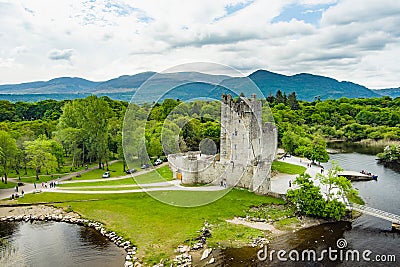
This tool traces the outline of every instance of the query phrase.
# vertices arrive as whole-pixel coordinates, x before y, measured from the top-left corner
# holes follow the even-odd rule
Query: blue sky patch
[[[225,6],[225,9],[227,13],[226,15],[229,15],[234,13],[244,8],[245,8],[250,5],[255,1],[253,0],[249,0],[251,1],[246,1],[240,2],[236,4],[233,4]]]
[[[336,5],[334,2],[333,4],[329,4],[307,5],[303,5],[295,4],[286,6],[279,16],[273,18],[272,23],[283,22],[288,22],[294,19],[317,26],[318,26],[323,12],[327,10],[330,7]]]
[[[255,0],[246,0],[235,4],[230,4],[224,7],[226,14],[220,17],[214,19],[214,21],[218,21],[239,11],[254,3]]]

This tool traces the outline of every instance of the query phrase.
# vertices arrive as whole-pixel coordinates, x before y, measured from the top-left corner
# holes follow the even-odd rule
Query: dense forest
[[[183,102],[178,100],[168,99],[161,103],[136,105],[121,101],[113,100],[105,96],[101,97],[90,96],[84,99],[68,100],[63,101],[47,100],[34,103],[0,101],[0,170],[3,177],[7,178],[7,173],[12,170],[19,174],[29,168],[35,170],[36,174],[57,170],[60,166],[68,165],[72,168],[96,161],[101,168],[107,168],[108,161],[112,159],[124,159],[122,144],[122,128],[127,107],[130,113],[129,120],[125,120],[125,128],[130,132],[127,145],[139,147],[142,141],[148,153],[134,148],[135,155],[129,155],[145,161],[147,153],[152,157],[159,157],[166,153],[176,153],[176,147],[167,144],[179,142],[179,151],[198,150],[200,141],[209,137],[219,148],[220,122],[220,105],[219,101],[209,102],[203,101]],[[268,105],[278,128],[279,144],[289,153],[304,156],[314,161],[325,162],[329,159],[326,149],[326,141],[334,139],[357,141],[364,139],[400,140],[400,98],[392,99],[390,97],[359,99],[316,100],[311,102],[299,101],[294,93],[287,95],[279,91],[274,95],[269,95],[264,101],[263,116],[268,120],[271,115]],[[167,139],[178,135],[178,140]]]

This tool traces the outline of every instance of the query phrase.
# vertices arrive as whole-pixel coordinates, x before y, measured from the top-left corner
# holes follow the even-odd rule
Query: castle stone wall
[[[191,152],[184,154],[174,154],[168,156],[170,166],[174,173],[174,177],[177,177],[177,173],[182,173],[182,183],[186,184],[205,183],[220,184],[222,180],[226,182],[228,186],[235,186],[249,189],[260,194],[267,194],[270,190],[271,163],[274,159],[277,146],[277,128],[271,123],[266,123],[262,125],[262,106],[260,100],[258,102],[254,94],[250,100],[242,97],[234,101],[230,95],[222,95],[221,108],[220,160],[216,161],[215,156],[205,155]]]

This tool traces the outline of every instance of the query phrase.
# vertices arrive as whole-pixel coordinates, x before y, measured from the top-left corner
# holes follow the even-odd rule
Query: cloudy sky
[[[400,59],[400,0],[209,0],[140,0],[136,1],[106,0],[73,1],[69,0],[46,1],[42,0],[0,0],[0,84],[42,80],[63,76],[74,76],[100,81],[126,74],[133,74],[145,71],[160,71],[178,64],[200,61],[222,63],[248,74],[258,69],[264,69],[288,75],[304,72],[328,76],[361,84],[371,88],[399,87]]]

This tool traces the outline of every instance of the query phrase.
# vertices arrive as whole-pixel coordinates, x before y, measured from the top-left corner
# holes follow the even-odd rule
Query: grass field
[[[191,208],[178,207],[165,204],[151,197],[145,193],[94,195],[49,193],[33,194],[26,195],[24,199],[17,200],[21,202],[28,203],[46,201],[68,201],[88,199],[98,199],[97,201],[87,202],[70,202],[56,205],[64,208],[69,207],[83,216],[104,223],[108,229],[115,231],[138,246],[138,254],[149,264],[156,263],[167,255],[172,255],[175,248],[186,240],[192,240],[197,236],[205,221],[211,223],[213,236],[209,241],[213,243],[243,245],[248,243],[251,236],[264,235],[262,231],[240,226],[234,226],[227,224],[224,220],[239,216],[245,216],[247,210],[254,206],[274,204],[284,204],[283,200],[263,196],[259,196],[245,190],[234,189],[218,200],[207,205]],[[217,193],[213,192],[161,191],[152,193],[163,195],[167,193],[172,200],[191,202],[201,200],[205,195]]]
[[[62,177],[62,175],[46,175],[44,176],[39,176],[39,180],[35,180],[37,179],[34,177],[21,177],[21,182],[26,183],[32,183],[36,182],[38,184],[42,182],[46,182],[50,181],[55,180],[58,178]]]
[[[80,191],[110,191],[127,190],[139,189],[142,187],[131,185],[133,186],[115,187],[116,186],[109,187],[105,187],[87,188],[78,188],[74,187],[70,188],[63,188],[67,190],[72,190],[77,192],[78,193]],[[60,192],[62,192],[61,190]]]
[[[80,180],[97,179],[101,179],[103,174],[107,171],[104,169],[100,169],[96,168],[96,169],[90,171],[82,174],[81,175],[80,177],[74,177],[73,180]],[[111,176],[111,178],[126,175],[126,174],[123,169],[123,163],[124,162],[120,161],[109,165],[109,169]]]
[[[16,186],[16,183],[15,183],[8,181],[7,180],[7,184],[4,183],[0,181],[0,189],[3,189],[12,188]]]
[[[106,186],[125,185],[129,185],[129,184],[133,185],[138,183],[141,184],[161,182],[172,180],[172,172],[167,165],[157,169],[153,171],[136,176],[118,180],[107,180],[107,178],[104,178],[103,181],[95,182],[81,182],[61,184],[60,183],[59,187],[70,187],[93,186]]]
[[[305,172],[306,168],[303,166],[301,166],[284,162],[280,161],[273,161],[272,164],[272,170],[275,170],[279,172],[280,173],[293,174],[302,174]]]

